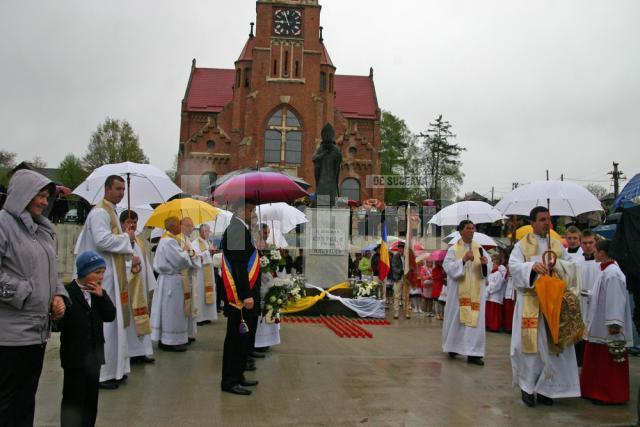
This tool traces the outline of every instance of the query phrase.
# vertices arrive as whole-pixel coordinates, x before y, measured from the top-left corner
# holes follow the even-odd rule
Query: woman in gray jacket
[[[43,363],[46,342],[50,334],[52,320],[56,320],[64,316],[65,304],[63,297],[68,299],[68,295],[58,277],[53,224],[45,217],[55,192],[55,185],[45,177],[31,170],[20,170],[15,172],[9,183],[7,198],[3,208],[0,212],[0,424],[10,426],[32,425],[35,406],[35,396]]]

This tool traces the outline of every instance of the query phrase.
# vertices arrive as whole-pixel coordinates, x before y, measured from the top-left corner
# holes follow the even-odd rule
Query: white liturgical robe
[[[192,246],[200,262],[196,269],[196,290],[197,298],[196,302],[197,310],[197,314],[196,318],[197,322],[217,320],[217,309],[215,299],[215,277],[211,253],[209,251],[210,245],[208,241],[199,237],[192,242]],[[210,304],[206,304],[205,281],[205,276],[204,269],[208,269],[211,273],[211,277],[213,281],[213,302]],[[204,245],[204,250],[201,250],[201,245]]]
[[[124,325],[123,310],[120,297],[118,278],[115,272],[115,264],[112,254],[132,255],[133,251],[129,236],[125,234],[114,234],[112,231],[110,214],[103,208],[94,207],[88,215],[83,228],[77,240],[74,252],[76,256],[88,250],[95,251],[104,258],[107,266],[102,283],[102,287],[108,294],[116,309],[116,320],[112,322],[104,322],[103,329],[105,342],[104,347],[105,363],[100,368],[100,381],[119,380],[126,374],[130,372],[130,365],[127,339]],[[105,202],[109,206],[113,208],[115,213],[115,205]],[[122,231],[118,220],[117,222],[118,231]]]

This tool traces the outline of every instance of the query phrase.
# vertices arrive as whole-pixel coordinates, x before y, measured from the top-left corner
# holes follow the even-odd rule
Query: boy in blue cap
[[[110,322],[115,319],[116,309],[101,285],[106,266],[105,260],[94,251],[85,251],[76,258],[77,278],[66,286],[71,302],[59,324],[61,335],[60,357],[64,375],[63,396],[61,408],[61,426],[93,426],[96,420],[97,410],[100,366],[104,363],[104,347],[103,322]]]

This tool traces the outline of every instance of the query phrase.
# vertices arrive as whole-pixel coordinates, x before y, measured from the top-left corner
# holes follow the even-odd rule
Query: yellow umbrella
[[[176,199],[158,206],[152,213],[144,226],[151,227],[164,228],[164,221],[170,217],[177,217],[181,219],[188,217],[192,219],[195,226],[215,219],[219,212],[219,210],[207,203],[190,198]]]
[[[525,236],[533,231],[532,226],[530,225],[526,225],[521,227],[516,230],[516,240],[520,240]],[[556,232],[552,229],[550,232],[551,237],[559,241],[562,241],[562,237]]]

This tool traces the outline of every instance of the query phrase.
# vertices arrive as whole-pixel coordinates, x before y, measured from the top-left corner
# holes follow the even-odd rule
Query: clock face
[[[274,11],[273,28],[274,34],[284,36],[299,36],[302,32],[302,12],[298,9],[277,9]]]

